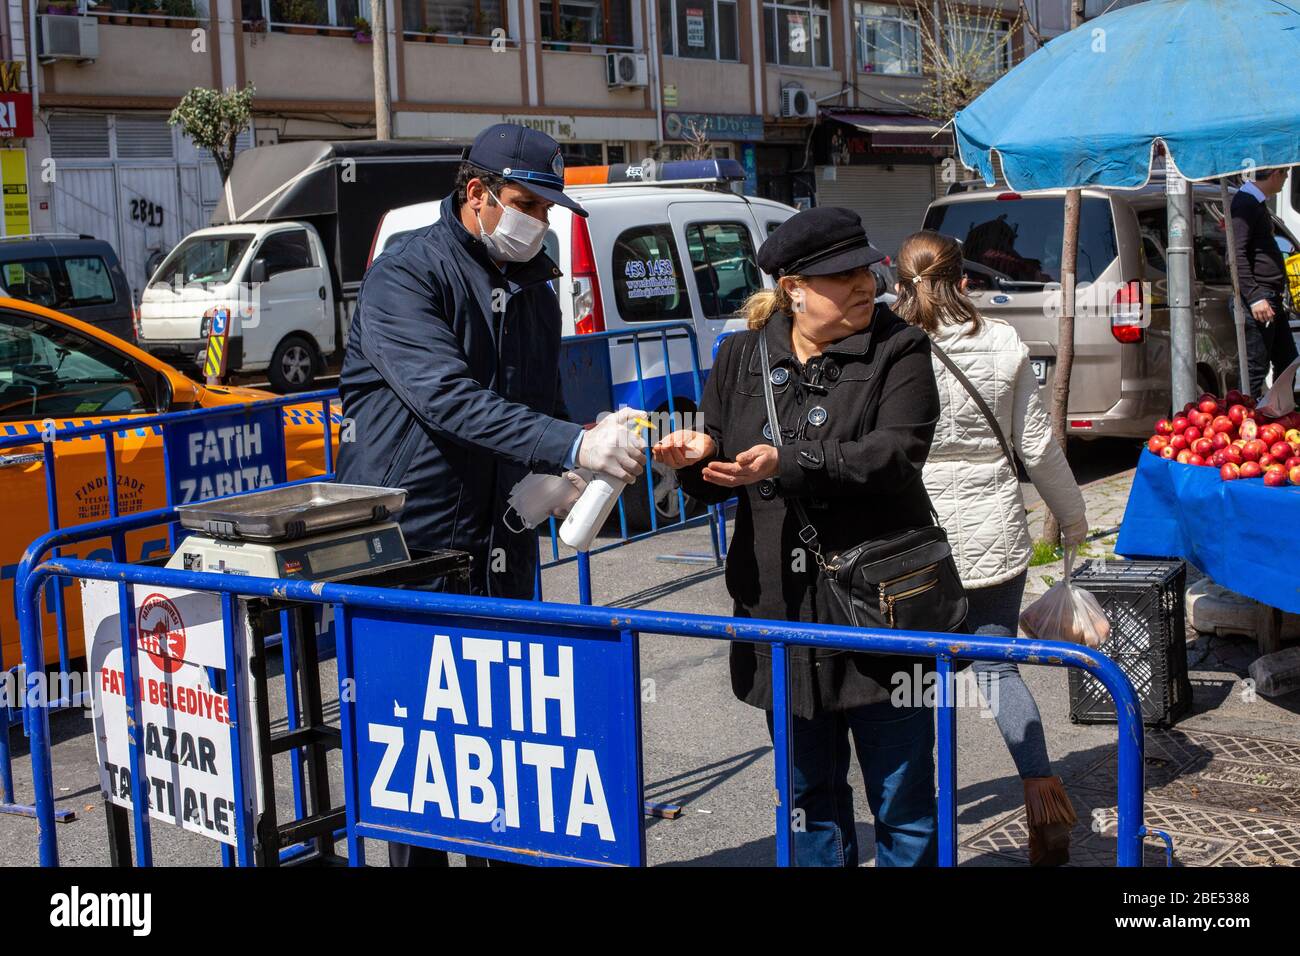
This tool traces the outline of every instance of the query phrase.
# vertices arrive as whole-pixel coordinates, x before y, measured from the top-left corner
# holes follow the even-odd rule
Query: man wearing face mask
[[[407,489],[409,498],[398,520],[412,549],[455,549],[472,554],[471,590],[476,594],[531,599],[538,552],[536,532],[513,533],[506,524],[507,500],[514,485],[531,472],[572,475],[573,490],[555,512],[564,515],[584,484],[571,469],[583,468],[630,480],[644,469],[644,441],[628,431],[626,421],[641,411],[624,409],[588,431],[568,421],[559,375],[561,312],[551,283],[561,272],[542,250],[550,208],[557,203],[584,217],[587,213],[563,192],[563,161],[559,145],[543,132],[503,123],[482,131],[464,157],[453,193],[443,200],[438,222],[395,240],[367,271],[350,328],[340,380],[344,418],[352,422],[352,441],[340,443],[336,481]],[[395,864],[445,862],[445,855],[393,845],[389,854]]]

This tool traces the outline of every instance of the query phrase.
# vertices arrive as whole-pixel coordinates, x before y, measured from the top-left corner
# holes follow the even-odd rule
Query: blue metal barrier
[[[169,537],[174,547],[175,531],[171,509],[178,484],[167,441],[163,442],[163,476],[168,508],[153,512],[159,520],[142,523],[134,520],[125,525],[116,523],[121,516],[118,488],[117,439],[125,439],[130,431],[142,435],[149,429],[159,434],[212,419],[263,416],[279,410],[276,420],[281,434],[272,447],[283,450],[283,417],[300,413],[284,409],[319,402],[321,419],[325,473],[312,480],[329,479],[333,472],[333,418],[330,405],[337,396],[337,390],[322,390],[240,404],[227,405],[69,425],[56,430],[48,442],[40,429],[31,424],[24,434],[0,436],[0,451],[41,443],[49,532],[36,543],[45,542],[57,558],[59,545],[108,537],[114,561],[127,561],[124,532],[169,523]],[[63,527],[60,520],[56,444],[77,440],[86,441],[99,437],[103,439],[104,473],[108,494],[108,519]],[[26,717],[25,708],[14,709],[6,701],[0,708],[0,813],[30,815],[30,807],[15,803],[8,733],[9,726]],[[62,585],[55,584],[50,598],[56,621],[60,673],[70,672],[66,612]],[[276,483],[282,484],[285,465],[282,453]],[[77,701],[60,699],[49,706],[75,706]],[[10,669],[3,661],[3,646],[0,642],[0,675]],[[17,604],[17,575],[15,579],[15,608]],[[60,531],[74,532],[69,535],[58,535]]]
[[[25,571],[19,582],[19,617],[29,703],[36,706],[29,725],[41,865],[59,864],[47,708],[42,700],[39,595],[46,581],[59,577],[117,582],[120,588],[123,660],[136,660],[137,636],[128,585],[143,584],[222,594],[228,662],[235,660],[232,639],[234,598],[245,596],[337,605],[346,624],[341,628],[340,681],[347,680],[357,663],[347,619],[367,613],[414,616],[426,625],[554,637],[559,632],[567,642],[607,641],[613,632],[632,648],[627,666],[635,668],[635,637],[640,633],[770,644],[773,662],[777,859],[780,866],[794,863],[787,649],[793,646],[815,646],[870,653],[934,656],[941,676],[950,672],[955,659],[1001,661],[1082,668],[1096,677],[1114,697],[1118,719],[1117,863],[1121,866],[1142,865],[1142,789],[1143,732],[1137,695],[1119,667],[1099,652],[1080,645],[938,633],[860,630],[844,627],[652,611],[603,608],[300,581],[241,577],[69,559],[47,561]],[[940,864],[949,867],[956,864],[955,768],[955,706],[948,683],[941,683],[938,710]],[[349,847],[352,865],[362,864],[360,839],[392,832],[358,818],[355,728],[348,694],[341,692]],[[138,771],[133,777],[137,860],[150,859],[146,804]],[[482,843],[426,837],[421,844],[499,856],[509,855],[484,834]],[[234,856],[241,864],[251,860],[247,822],[236,818],[239,840]],[[553,864],[573,860],[518,851],[512,857]],[[141,765],[144,745],[138,734],[131,736],[132,764]],[[129,709],[138,705],[136,685],[129,680],[124,690]],[[237,807],[245,807],[242,778],[235,777]],[[640,748],[639,715],[630,745]],[[232,757],[242,745],[232,726]]]
[[[627,382],[616,382],[613,361],[596,371],[597,382],[608,391],[608,402],[587,403],[582,409],[614,410],[622,405],[633,405],[654,415],[663,409],[671,422],[676,423],[683,389],[698,414],[702,398],[703,382],[699,359],[698,339],[694,324],[687,322],[669,322],[566,337],[562,341],[565,346],[576,348],[604,340],[610,343],[610,354],[618,346],[631,346],[633,379]],[[584,555],[577,554],[561,557],[557,522],[552,518],[549,523],[551,559],[539,562],[542,567],[553,567],[577,562],[580,603],[591,604],[590,555],[605,552],[629,543],[645,540],[658,534],[709,523],[714,561],[719,563],[726,558],[726,504],[710,506],[705,514],[689,519],[686,495],[677,487],[677,520],[662,525],[659,519],[654,469],[647,460],[646,496],[650,530],[630,535],[625,496],[620,496],[617,505],[619,535],[617,539],[592,549]],[[670,353],[670,340],[682,340],[688,347],[691,370],[674,373]],[[653,346],[657,340],[659,352],[658,374],[648,375],[642,355],[642,343]],[[539,600],[543,598],[539,576],[536,583],[534,597]]]

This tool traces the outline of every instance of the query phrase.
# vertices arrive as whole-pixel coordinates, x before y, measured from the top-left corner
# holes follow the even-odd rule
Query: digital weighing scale
[[[180,525],[193,532],[181,543],[167,564],[168,568],[286,579],[335,580],[410,562],[411,558],[399,526],[388,519],[405,505],[405,490],[320,482],[277,488],[177,507]]]

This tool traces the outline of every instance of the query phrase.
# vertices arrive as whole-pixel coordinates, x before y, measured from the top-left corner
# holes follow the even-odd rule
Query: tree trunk
[[[376,122],[376,140],[391,140],[391,103],[388,76],[388,32],[386,0],[371,0],[373,45],[373,64]]]

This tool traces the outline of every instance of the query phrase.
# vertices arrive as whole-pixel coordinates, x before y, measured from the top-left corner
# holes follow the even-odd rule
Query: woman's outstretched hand
[[[678,430],[669,434],[653,446],[652,453],[655,460],[674,469],[679,469],[693,465],[716,454],[716,444],[710,436],[704,433],[688,430]]]
[[[779,468],[778,450],[775,446],[760,443],[737,455],[734,462],[717,461],[709,463],[702,472],[702,477],[708,482],[726,487],[735,487],[751,484],[777,475]]]

